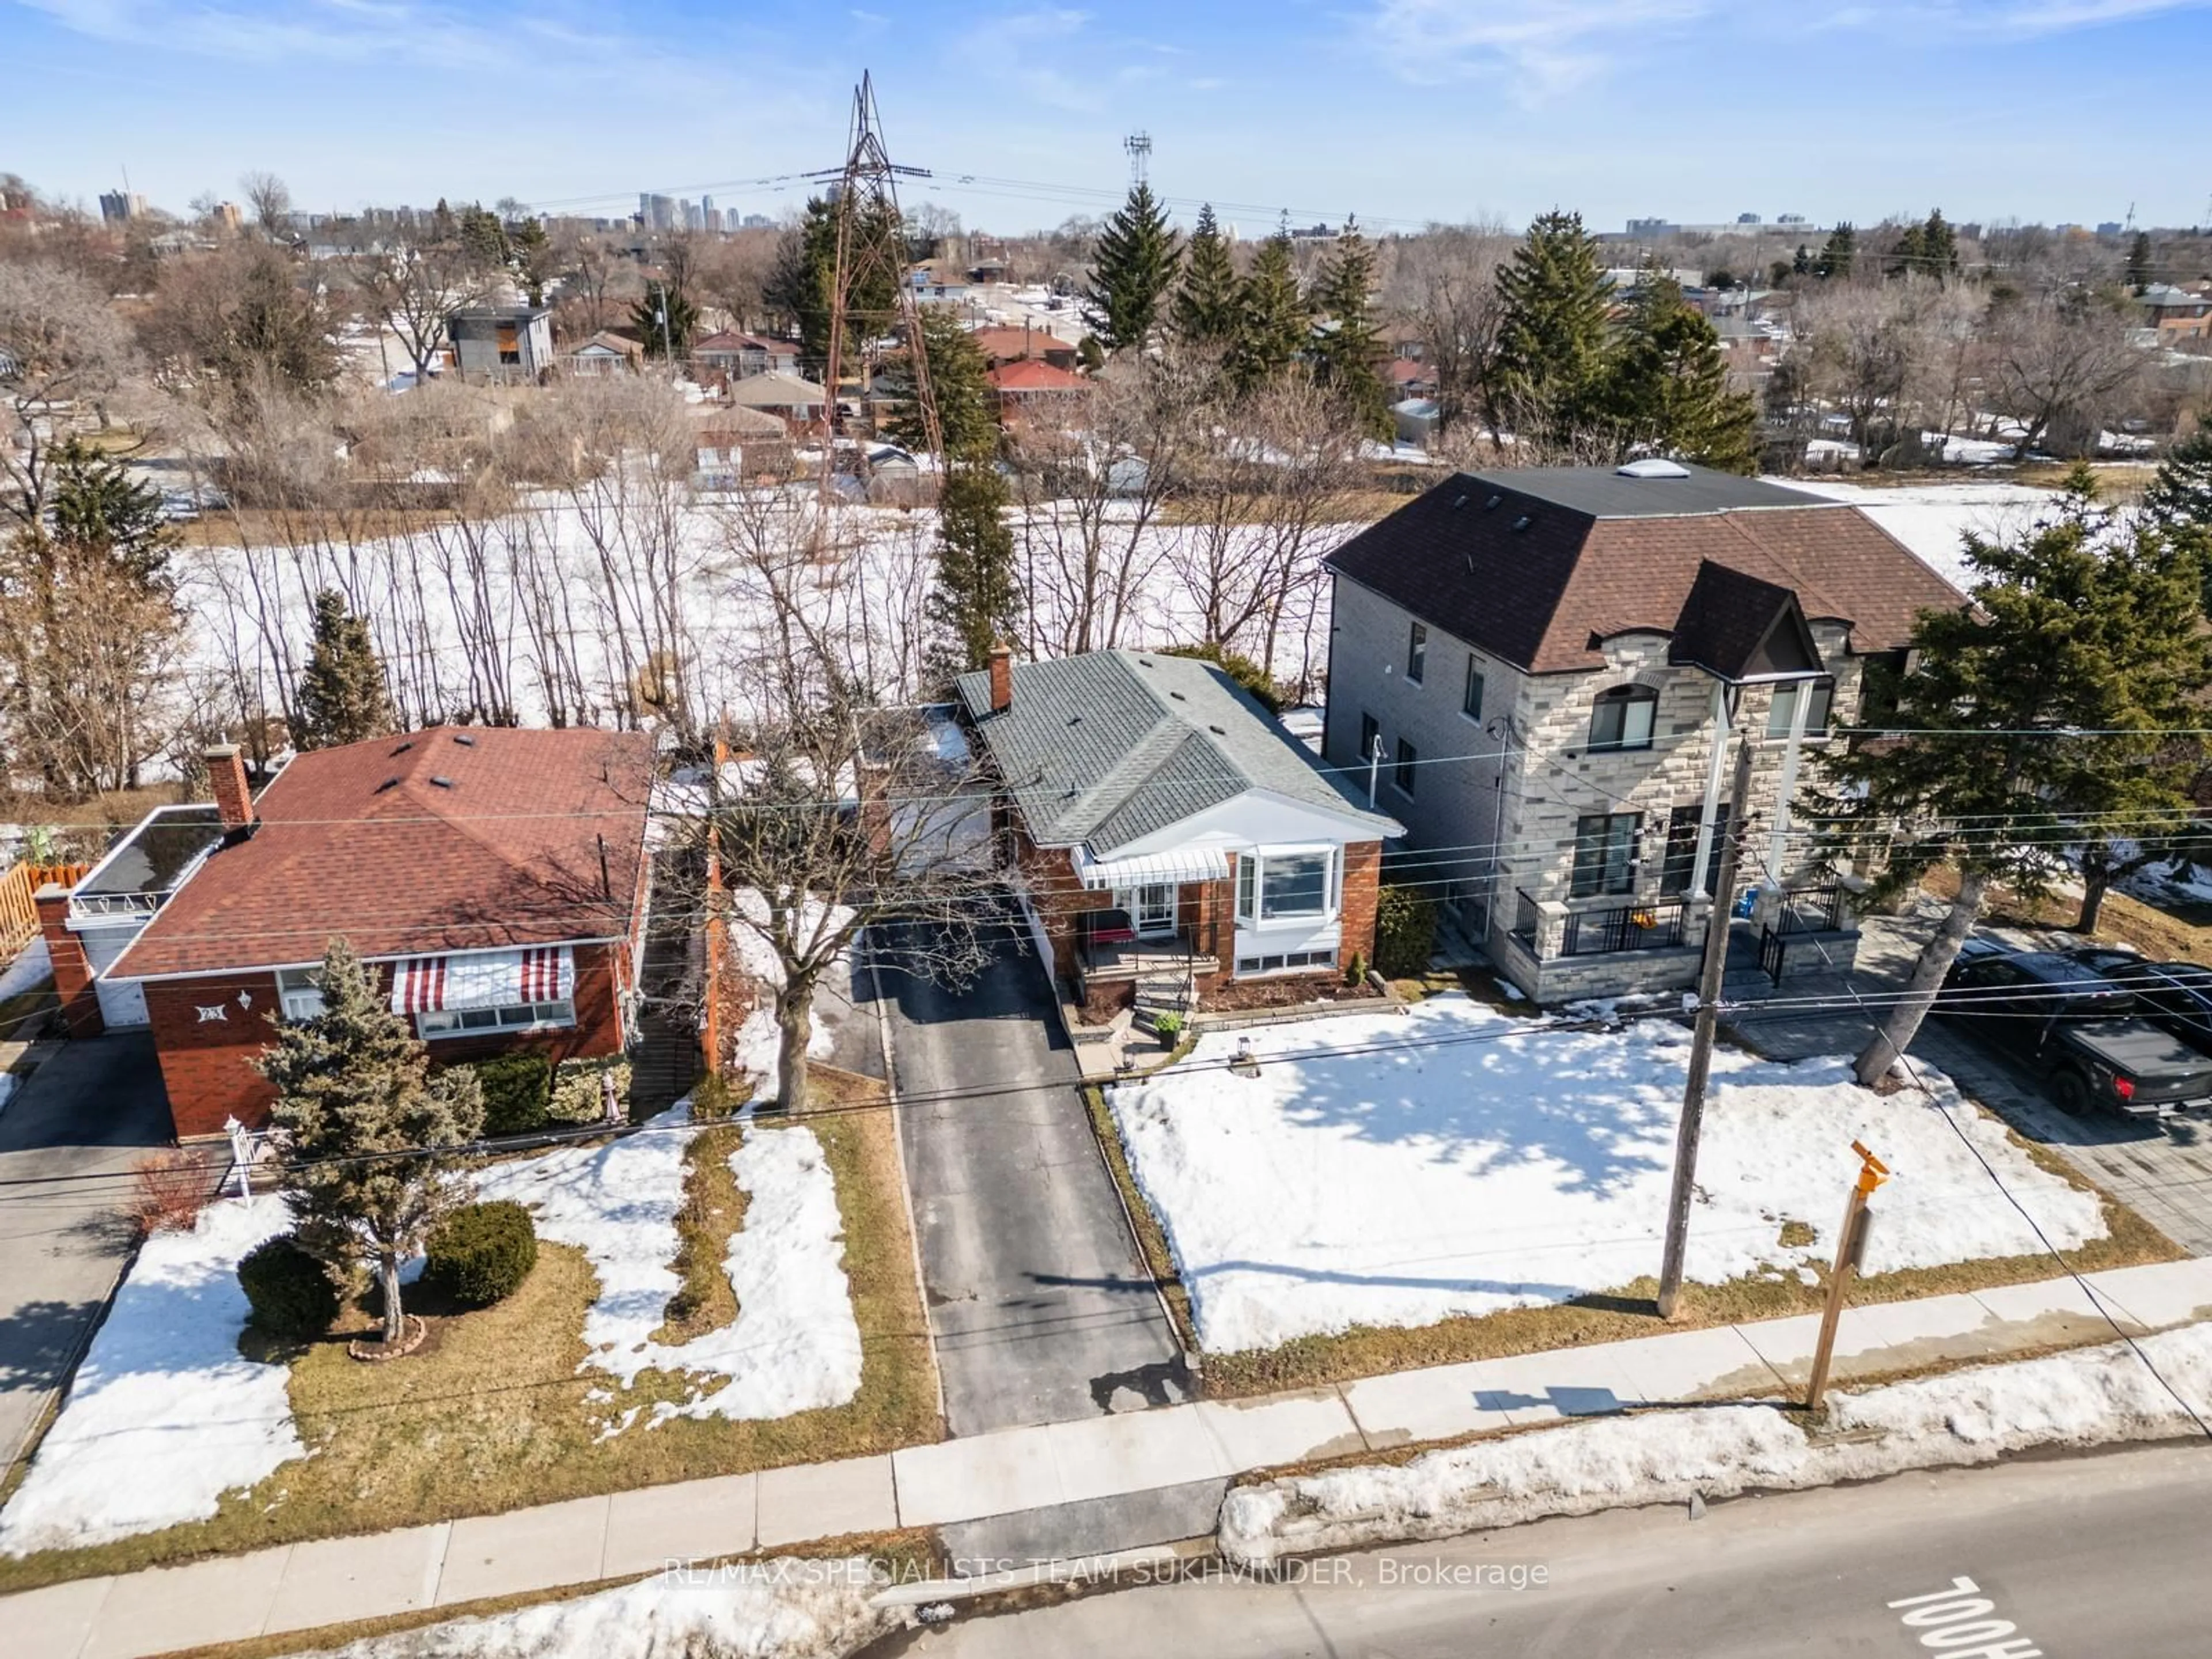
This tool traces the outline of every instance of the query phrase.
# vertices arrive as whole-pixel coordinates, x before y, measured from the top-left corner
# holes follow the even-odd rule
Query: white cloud
[[[1524,97],[1559,92],[1603,73],[1617,54],[1635,49],[1649,32],[1693,21],[1712,10],[1711,0],[1382,0],[1365,24],[1370,43],[1406,79],[1428,82],[1472,74],[1503,73],[1516,79]]]
[[[984,18],[957,43],[957,58],[980,85],[1015,89],[1036,102],[1073,112],[1093,113],[1107,106],[1096,59],[1097,46],[1078,42],[1091,21],[1087,13],[1074,9],[1048,8]]]

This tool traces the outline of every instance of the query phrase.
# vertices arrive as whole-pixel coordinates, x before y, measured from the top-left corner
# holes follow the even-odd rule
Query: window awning
[[[574,995],[574,968],[572,947],[562,945],[405,958],[395,963],[390,1006],[394,1012],[406,1014],[512,1006],[566,1000]]]
[[[1216,848],[1191,848],[1105,860],[1094,860],[1079,846],[1073,853],[1073,866],[1083,887],[1091,890],[1106,890],[1169,883],[1197,882],[1225,879],[1231,872],[1225,853]]]

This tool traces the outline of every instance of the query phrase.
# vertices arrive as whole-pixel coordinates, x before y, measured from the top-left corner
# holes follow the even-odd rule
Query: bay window
[[[1241,854],[1237,862],[1237,920],[1245,926],[1324,921],[1336,911],[1338,896],[1337,848],[1328,848]]]

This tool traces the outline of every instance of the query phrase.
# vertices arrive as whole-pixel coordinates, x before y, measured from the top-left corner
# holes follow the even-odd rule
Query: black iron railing
[[[1516,908],[1514,923],[1510,932],[1512,938],[1522,945],[1532,957],[1537,956],[1541,912],[1539,902],[1525,890],[1516,890]]]
[[[1679,900],[1626,905],[1617,909],[1571,913],[1566,919],[1561,951],[1563,957],[1677,947],[1683,942],[1685,906]]]
[[[1838,931],[1844,927],[1846,917],[1844,890],[1839,885],[1786,891],[1773,930],[1782,935],[1815,932]]]

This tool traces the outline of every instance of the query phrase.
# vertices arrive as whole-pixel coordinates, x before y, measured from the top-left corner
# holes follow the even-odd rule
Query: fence
[[[0,963],[11,959],[39,935],[40,929],[34,899],[40,888],[51,882],[70,887],[82,878],[91,866],[81,864],[48,866],[19,862],[0,877]]]

